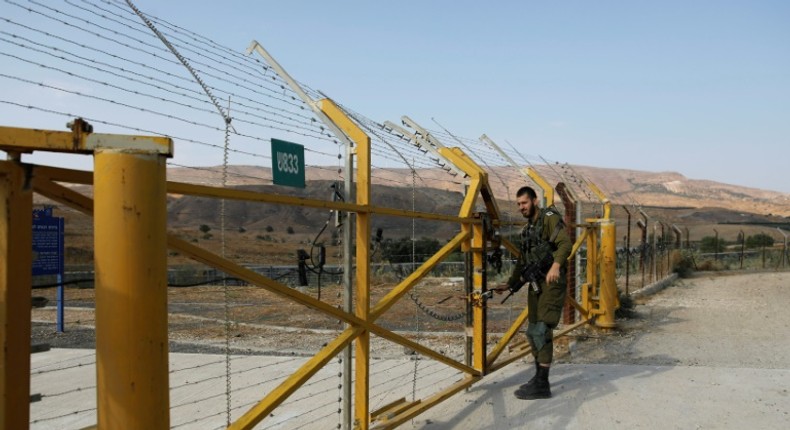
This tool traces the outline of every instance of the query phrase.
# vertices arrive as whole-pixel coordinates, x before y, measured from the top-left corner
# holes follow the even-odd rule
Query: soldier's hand
[[[501,294],[510,290],[507,284],[502,284],[490,290],[493,291],[497,294]]]
[[[554,262],[551,267],[546,276],[546,279],[547,283],[552,283],[558,281],[560,277],[560,266],[558,263]]]

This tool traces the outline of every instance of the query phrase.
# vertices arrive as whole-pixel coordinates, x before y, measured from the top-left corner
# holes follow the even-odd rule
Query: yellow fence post
[[[0,392],[2,396],[0,403],[0,430],[28,429],[30,414],[30,362],[32,259],[32,190],[29,184],[25,169],[17,163],[3,160],[0,164],[0,364]]]
[[[339,108],[331,99],[324,99],[320,101],[320,110],[354,142],[357,159],[356,186],[356,203],[363,208],[356,214],[356,316],[364,320],[369,320],[370,314],[370,215],[369,211],[370,199],[370,180],[371,170],[370,147],[370,138],[352,121]],[[355,428],[365,430],[369,429],[369,364],[370,332],[366,330],[357,337],[355,361]]]
[[[599,305],[602,313],[596,320],[596,325],[603,328],[613,328],[616,326],[614,313],[617,307],[617,289],[615,277],[616,247],[616,243],[615,222],[609,219],[604,219],[597,221],[601,232],[600,255],[600,259],[599,263],[600,271],[599,284],[600,282],[599,295]]]
[[[153,153],[106,149],[96,151],[94,161],[94,197],[96,297],[97,412],[99,429],[169,429],[169,406],[167,312],[166,191],[165,156]]]
[[[473,301],[473,367],[484,375],[486,370],[486,304],[480,295],[479,299]],[[471,239],[472,245],[471,249],[472,255],[472,276],[473,294],[485,294],[485,227],[481,224],[473,224],[473,234]]]

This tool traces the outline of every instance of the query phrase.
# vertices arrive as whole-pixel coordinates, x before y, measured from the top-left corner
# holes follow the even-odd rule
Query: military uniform
[[[561,316],[566,294],[565,276],[567,259],[570,254],[572,246],[561,216],[554,207],[542,209],[534,221],[530,218],[521,231],[521,255],[507,284],[511,291],[516,291],[522,287],[526,281],[520,277],[524,267],[545,257],[542,253],[551,252],[554,261],[560,265],[560,276],[556,282],[547,285],[545,277],[546,273],[542,273],[535,285],[528,285],[528,318],[529,324],[526,333],[537,363],[551,364],[553,356],[552,331],[558,324]],[[544,241],[549,241],[550,247],[540,246]]]

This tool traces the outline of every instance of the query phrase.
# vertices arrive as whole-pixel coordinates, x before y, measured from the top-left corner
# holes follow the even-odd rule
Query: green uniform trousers
[[[528,285],[524,287],[528,288],[528,317],[527,338],[531,346],[533,355],[538,363],[551,364],[553,357],[553,330],[559,323],[566,295],[566,286],[564,282],[556,282],[548,285],[544,280],[540,285],[541,291],[539,295]],[[564,281],[564,272],[559,278]]]

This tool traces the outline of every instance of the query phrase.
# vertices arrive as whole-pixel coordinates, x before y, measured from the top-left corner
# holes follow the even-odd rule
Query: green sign
[[[288,186],[305,188],[305,180],[304,147],[301,145],[277,139],[271,139],[272,169],[273,180],[274,184]]]

